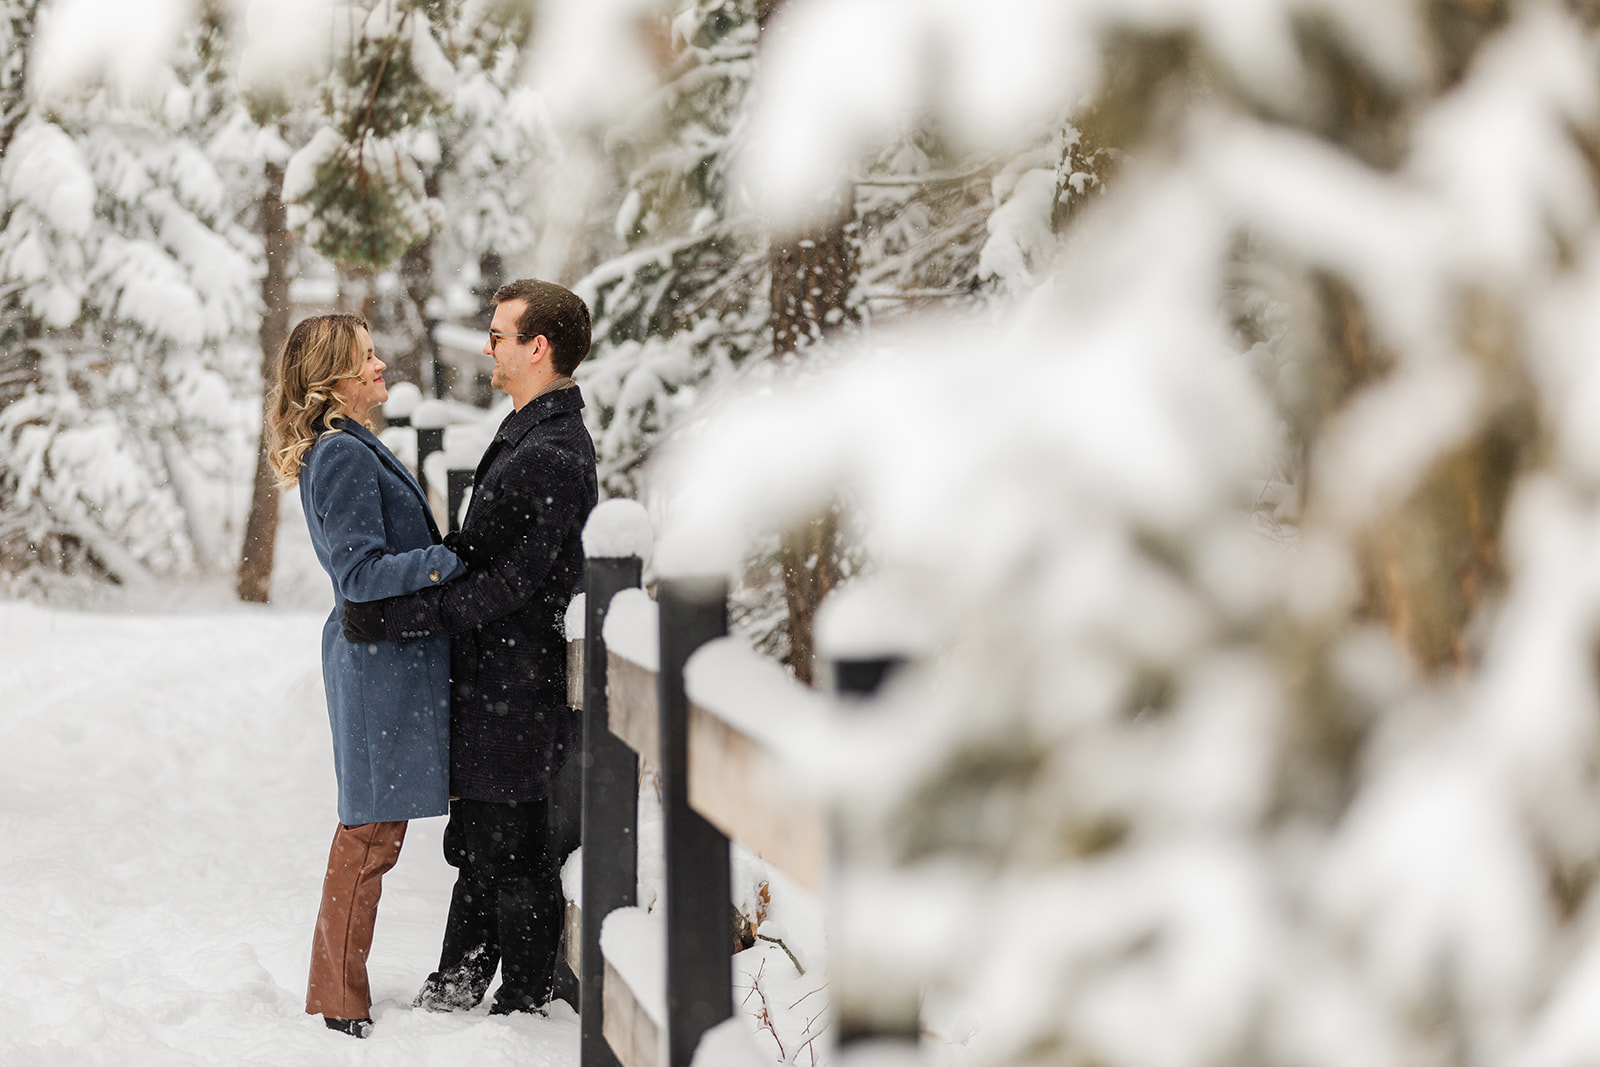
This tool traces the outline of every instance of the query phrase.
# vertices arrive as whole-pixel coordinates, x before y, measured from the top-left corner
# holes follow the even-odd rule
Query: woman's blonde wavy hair
[[[338,431],[327,426],[330,419],[350,417],[347,401],[333,389],[338,380],[358,378],[365,356],[359,347],[357,329],[368,329],[364,319],[354,314],[336,313],[310,317],[295,325],[284,345],[278,361],[277,378],[268,411],[268,459],[284,490],[297,485],[305,453],[320,435]]]

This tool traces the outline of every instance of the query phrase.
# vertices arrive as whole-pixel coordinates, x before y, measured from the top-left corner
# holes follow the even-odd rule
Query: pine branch
[[[366,135],[373,128],[373,118],[377,97],[387,71],[388,65],[399,42],[399,30],[390,38],[373,80],[364,112],[361,126],[358,131],[360,136],[356,140],[358,147],[358,165],[361,160],[361,151]],[[402,16],[400,27],[404,27],[410,13]]]
[[[987,164],[964,171],[939,174],[866,175],[856,177],[851,181],[858,186],[885,186],[889,187],[942,185],[961,184],[986,174],[990,168]]]

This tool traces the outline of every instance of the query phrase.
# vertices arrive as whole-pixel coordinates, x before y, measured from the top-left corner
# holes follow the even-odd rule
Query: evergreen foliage
[[[254,360],[237,340],[254,322],[255,242],[236,220],[239,206],[208,150],[242,116],[204,81],[197,34],[182,61],[188,84],[174,85],[154,109],[118,104],[103,90],[46,110],[27,103],[25,65],[8,59],[6,95],[10,135],[0,167],[0,267],[5,387],[0,397],[0,558],[9,573],[30,569],[109,576],[122,582],[186,572],[221,549],[226,519],[215,498],[237,473],[250,422],[237,398],[246,395]],[[37,10],[32,4],[10,4],[6,13],[15,33]]]
[[[408,248],[430,235],[442,223],[442,207],[429,196],[417,158],[416,134],[424,122],[449,105],[454,85],[453,71],[437,41],[432,17],[445,17],[448,5],[402,0],[373,0],[346,8],[335,20],[335,67],[322,92],[320,128],[294,156],[285,175],[284,199],[289,211],[289,223],[313,249],[336,264],[380,270],[392,265]]]
[[[676,56],[667,81],[611,139],[612,160],[624,176],[624,193],[615,217],[614,234],[626,248],[591,272],[575,288],[590,304],[595,323],[593,352],[578,374],[592,405],[589,416],[598,448],[602,489],[608,495],[639,496],[644,463],[659,440],[699,398],[771,348],[768,330],[766,243],[758,227],[730,196],[730,172],[755,64],[758,25],[752,0],[699,0],[672,24]]]
[[[480,300],[474,291],[483,287],[480,265],[488,257],[508,264],[525,262],[539,239],[545,207],[541,194],[541,176],[559,163],[561,147],[539,95],[521,81],[522,46],[530,29],[525,11],[491,5],[468,11],[451,27],[444,45],[454,71],[448,106],[422,127],[437,149],[430,152],[426,170],[443,210],[443,223],[431,247],[431,271],[447,307],[463,314],[475,314]]]
[[[1593,150],[1600,124],[1600,45],[1593,5],[1190,1],[1181,5],[1018,5],[985,61],[1040,63],[1012,83],[1094,100],[995,171],[977,272],[991,311],[878,338],[819,381],[730,398],[686,453],[656,564],[666,574],[735,566],[705,548],[729,530],[771,531],[846,490],[861,509],[875,566],[846,639],[920,652],[872,713],[845,725],[826,761],[846,847],[863,859],[855,897],[839,894],[829,960],[837,1019],[907,1022],[963,1040],[980,1063],[1116,1065],[1586,1063],[1596,1047],[1600,810],[1594,647],[1600,638],[1600,584],[1594,576],[1600,200]],[[989,4],[917,7],[863,50],[913,83],[927,71],[916,50],[993,29]],[[808,152],[833,162],[859,154],[841,111],[819,116]],[[843,6],[816,11],[814,42],[859,29]],[[1043,38],[1104,64],[1080,69],[1025,48]]]

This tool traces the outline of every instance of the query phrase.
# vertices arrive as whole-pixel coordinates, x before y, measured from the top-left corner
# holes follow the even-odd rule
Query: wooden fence
[[[569,700],[582,713],[582,900],[569,903],[567,960],[580,979],[581,1067],[688,1067],[704,1032],[733,1015],[730,838],[825,900],[840,862],[829,829],[834,817],[805,785],[810,778],[799,756],[853,698],[873,693],[897,660],[881,657],[832,663],[835,698],[803,686],[728,634],[727,585],[722,580],[670,578],[657,582],[655,601],[640,592],[640,559],[589,557],[581,602],[581,636],[569,625]],[[658,771],[662,795],[666,882],[655,912],[645,916],[636,905],[639,761]],[[917,1040],[915,1017],[889,1021],[854,1015],[834,982],[835,1043],[869,1037]]]
[[[804,761],[837,714],[858,714],[902,657],[879,655],[833,660],[822,673],[833,681],[831,696],[809,688],[728,634],[727,587],[723,580],[668,579],[658,582],[654,601],[640,590],[643,568],[639,557],[589,557],[578,628],[569,623],[568,702],[582,713],[581,900],[568,902],[565,928],[566,963],[578,977],[582,1067],[688,1067],[704,1032],[733,1015],[730,840],[735,840],[827,904],[828,888],[849,865],[829,813],[806,783],[819,777]],[[885,1013],[881,988],[873,1004],[852,997],[850,977],[830,968],[835,1046],[873,1039],[915,1043],[919,1030],[915,993],[906,993]],[[444,505],[443,526],[454,532],[475,473],[447,449],[443,422],[401,417],[391,423],[416,431],[416,469],[433,506]],[[658,911],[647,916],[637,910],[637,814],[641,761],[658,772],[662,795],[665,881]],[[430,466],[447,484],[429,486]],[[627,947],[608,956],[601,944]]]

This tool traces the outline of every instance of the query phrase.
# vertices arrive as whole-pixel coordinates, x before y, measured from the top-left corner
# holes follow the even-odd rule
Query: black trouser
[[[549,1002],[562,921],[557,869],[550,849],[547,800],[504,803],[453,799],[443,841],[446,860],[459,871],[453,892],[439,965],[440,976],[474,1003],[482,999],[498,964],[503,978],[492,1011],[527,1010]]]

